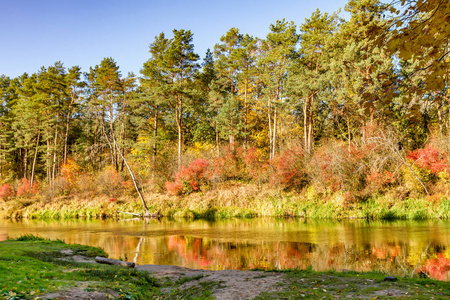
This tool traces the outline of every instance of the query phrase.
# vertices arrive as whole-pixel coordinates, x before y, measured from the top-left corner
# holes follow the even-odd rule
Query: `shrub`
[[[120,186],[121,181],[120,174],[112,168],[110,167],[98,173],[95,179],[97,193],[108,196],[111,198],[116,198],[119,196],[121,189],[121,184]]]
[[[30,195],[35,194],[39,191],[39,187],[36,181],[33,182],[33,186],[32,187],[30,183],[27,178],[22,178],[21,181],[22,181],[22,185],[17,188],[17,196],[32,196]]]
[[[62,164],[60,169],[61,173],[61,175],[65,180],[69,187],[73,187],[75,184],[78,176],[81,170],[80,166],[75,162],[75,160],[68,158],[70,159],[67,159],[66,163]]]
[[[417,149],[408,153],[407,158],[411,160],[413,164],[417,165],[418,167],[426,169],[430,171],[434,174],[438,174],[438,173],[450,170],[446,156],[444,152],[439,150],[432,145],[428,145],[422,149]]]
[[[314,185],[318,188],[323,188],[330,189],[333,193],[339,190],[350,191],[358,191],[363,189],[366,184],[367,171],[366,162],[369,152],[364,149],[359,149],[352,145],[350,149],[345,143],[333,142],[324,145],[315,152],[308,166],[311,171],[312,180]]]
[[[0,198],[2,199],[6,199],[13,193],[13,189],[12,188],[9,184],[5,183],[0,188]]]
[[[376,169],[374,170],[373,170],[367,175],[367,179],[366,194],[372,194],[385,191],[396,183],[397,179],[397,178],[396,174],[386,170],[382,170]]]
[[[181,170],[176,173],[174,182],[166,182],[166,188],[169,193],[173,195],[188,194],[194,192],[199,191],[201,186],[205,186],[208,185],[209,181],[207,177],[207,174],[209,163],[206,159],[195,159],[190,165],[186,167],[182,167]]]
[[[214,160],[213,169],[210,178],[216,181],[223,181],[231,179],[234,180],[242,179],[246,178],[245,171],[244,153],[242,147],[235,146],[234,148],[228,147],[225,148],[222,155]]]
[[[445,152],[437,148],[430,144],[428,144],[424,148],[411,151],[407,154],[406,159],[410,167],[404,166],[400,169],[404,186],[405,186],[411,191],[421,194],[426,190],[422,187],[422,183],[426,186],[428,190],[433,187],[435,183],[445,184],[447,181],[450,168]]]
[[[288,189],[294,188],[295,189],[300,189],[304,187],[308,182],[308,178],[305,167],[305,160],[303,148],[299,146],[294,148],[286,150],[276,155],[274,159],[270,162],[272,171],[271,178],[271,184],[282,187]]]
[[[250,147],[246,152],[244,160],[246,168],[248,175],[251,179],[260,183],[266,180],[267,174],[268,165],[262,153],[254,147]]]

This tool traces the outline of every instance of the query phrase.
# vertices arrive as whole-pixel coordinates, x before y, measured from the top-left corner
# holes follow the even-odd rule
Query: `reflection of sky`
[[[426,248],[426,254],[422,260],[425,269],[431,271],[438,278],[448,279],[450,265],[450,222],[415,222],[403,221],[390,223],[357,221],[339,222],[306,222],[299,220],[253,219],[245,220],[176,222],[164,220],[160,221],[94,221],[90,222],[80,221],[49,222],[29,221],[25,220],[17,223],[4,220],[0,221],[0,238],[13,237],[23,234],[37,234],[43,237],[55,239],[62,239],[69,243],[77,243],[103,247],[111,258],[120,258],[142,264],[167,264],[193,268],[214,269],[245,269],[258,268],[267,269],[306,268],[311,265],[315,270],[344,269],[360,271],[380,270],[385,272],[398,273],[405,267],[414,268]],[[448,264],[448,267],[437,269],[436,264]]]

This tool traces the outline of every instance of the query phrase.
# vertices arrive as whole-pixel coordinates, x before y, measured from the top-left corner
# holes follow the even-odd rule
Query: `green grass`
[[[99,255],[106,256],[105,252],[99,248],[80,245],[68,245],[61,241],[51,241],[38,237],[27,235],[14,240],[0,241],[0,299],[33,299],[47,293],[71,287],[79,286],[83,283],[88,282],[87,289],[99,291],[109,289],[115,291],[123,299],[149,299],[156,295],[159,295],[158,282],[147,273],[127,268],[62,260],[67,255],[60,251],[70,250],[75,255],[81,255],[92,258]]]

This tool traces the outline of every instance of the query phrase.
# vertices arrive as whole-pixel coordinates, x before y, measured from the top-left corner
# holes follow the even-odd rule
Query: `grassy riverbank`
[[[17,239],[0,242],[0,299],[54,299],[68,296],[91,297],[103,297],[107,299],[212,299],[230,291],[226,289],[233,283],[227,282],[226,275],[217,271],[209,271],[192,277],[190,273],[199,271],[184,269],[178,272],[179,277],[175,278],[170,275],[154,273],[116,266],[100,265],[92,262],[96,255],[106,255],[102,249],[79,245],[68,245],[61,241],[51,241],[33,236],[23,236]],[[252,292],[256,299],[296,299],[300,298],[315,299],[333,299],[343,297],[377,299],[381,298],[446,299],[450,296],[450,285],[445,282],[416,278],[400,278],[396,281],[390,282],[384,281],[385,275],[380,273],[332,272],[317,272],[310,270],[290,270],[278,272],[271,272],[234,271],[232,278],[242,277],[242,285],[237,285],[232,289],[240,289],[244,292],[250,290],[244,283],[256,281]],[[263,289],[258,289],[259,283]]]
[[[167,217],[202,218],[218,219],[238,217],[302,217],[318,219],[344,219],[349,218],[380,219],[450,219],[450,199],[446,197],[433,197],[405,198],[401,200],[389,194],[379,195],[364,199],[356,199],[345,193],[321,194],[311,188],[301,193],[287,192],[271,189],[260,189],[254,185],[236,183],[222,188],[204,192],[195,193],[185,196],[175,196],[159,193],[144,194],[150,212],[154,213],[158,212]],[[97,196],[93,198],[76,196],[57,197],[49,200],[37,196],[29,198],[18,197],[0,201],[0,217],[7,218],[63,219],[84,218],[115,218],[124,217],[117,211],[139,213],[143,211],[141,202],[136,196],[123,196],[116,198],[111,198],[104,196]]]

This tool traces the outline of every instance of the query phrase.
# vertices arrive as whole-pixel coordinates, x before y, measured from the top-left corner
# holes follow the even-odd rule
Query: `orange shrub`
[[[60,169],[61,175],[65,180],[68,184],[69,186],[73,186],[76,182],[77,177],[79,174],[81,169],[79,165],[75,162],[75,160],[68,158],[66,162],[67,163],[62,164]]]
[[[2,199],[6,199],[13,193],[13,189],[12,188],[9,184],[5,183],[0,188],[0,198]]]

